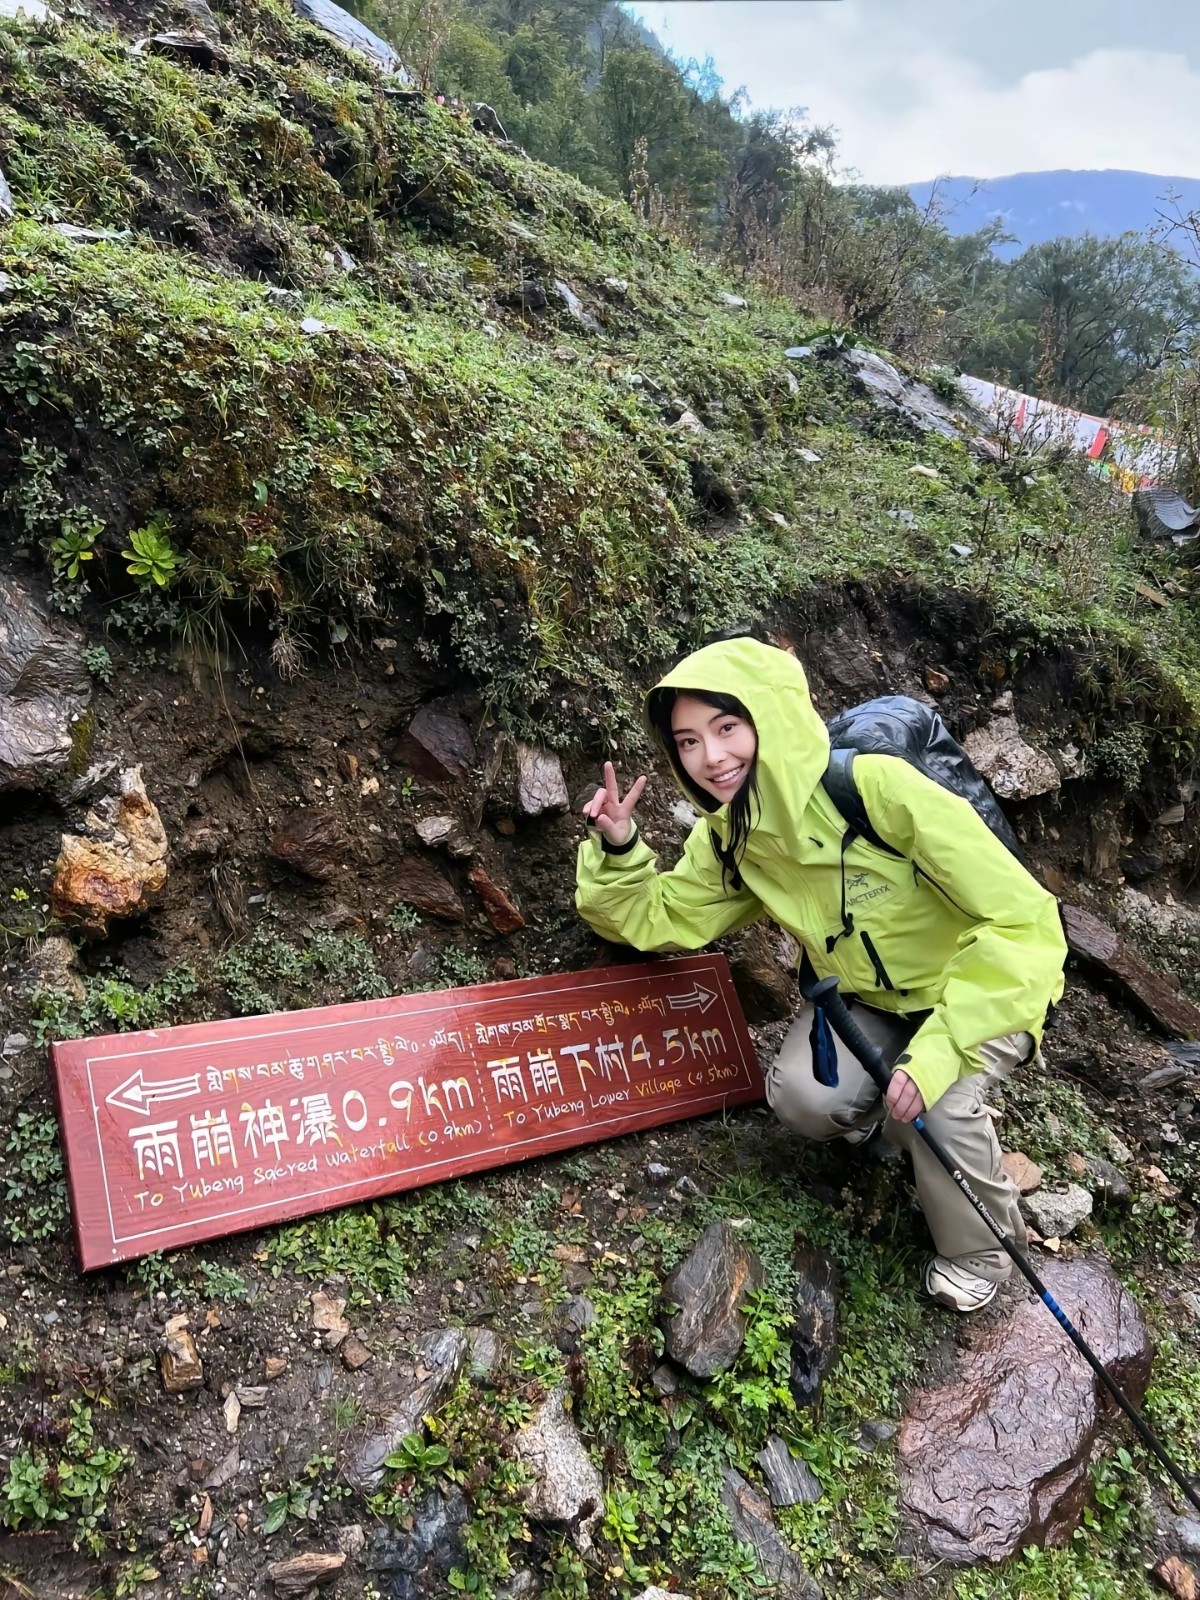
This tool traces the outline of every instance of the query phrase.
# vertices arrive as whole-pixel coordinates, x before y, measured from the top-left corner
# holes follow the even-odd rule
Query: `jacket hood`
[[[756,779],[760,804],[753,817],[753,829],[781,838],[792,834],[828,765],[830,746],[827,730],[812,701],[804,669],[796,658],[785,651],[748,637],[716,642],[688,656],[660,680],[656,688],[734,695],[747,708],[755,726],[758,742]],[[728,807],[707,796],[701,801],[715,830],[724,838],[728,825]],[[675,751],[667,749],[674,775],[689,800],[697,800],[697,793],[684,784]]]

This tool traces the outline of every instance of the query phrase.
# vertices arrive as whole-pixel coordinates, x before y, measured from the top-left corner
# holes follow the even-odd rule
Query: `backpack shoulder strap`
[[[879,849],[892,856],[902,856],[901,852],[885,842],[872,825],[853,774],[853,765],[856,752],[852,749],[831,749],[829,762],[822,779],[825,790],[851,831]]]

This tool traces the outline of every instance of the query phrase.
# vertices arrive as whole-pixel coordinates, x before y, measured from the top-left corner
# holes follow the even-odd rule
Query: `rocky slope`
[[[1200,687],[1189,569],[1132,543],[1126,508],[1068,464],[1016,457],[968,416],[867,353],[821,337],[802,311],[732,287],[632,216],[415,95],[277,5],[104,7],[60,25],[0,21],[0,156],[15,214],[0,224],[0,885],[4,947],[0,1132],[6,1176],[0,1314],[0,1578],[16,1594],[639,1594],[651,1584],[706,1597],[751,1594],[764,1573],[784,1592],[847,1595],[1142,1594],[1148,1564],[1188,1550],[1169,1497],[1107,1443],[1089,1389],[1038,1468],[1058,1492],[1013,1513],[997,1573],[931,1567],[929,1550],[976,1534],[930,1530],[918,1473],[932,1408],[973,1380],[953,1332],[914,1292],[924,1235],[893,1164],[798,1147],[753,1110],[80,1279],[72,1259],[46,1058],[47,1039],[508,977],[605,959],[571,909],[575,823],[567,808],[607,753],[639,761],[638,690],[677,649],[751,615],[802,655],[825,713],[886,688],[931,695],[985,757],[1048,884],[1120,926],[1160,978],[1103,953],[1074,975],[1045,1080],[1004,1089],[1004,1139],[1042,1169],[1029,1203],[1071,1236],[1060,1252],[1102,1310],[1127,1303],[1097,1262],[1108,1253],[1158,1348],[1146,1405],[1192,1467],[1200,1466],[1194,1229],[1195,1059],[1161,1042],[1187,1029],[1197,939],[1194,753]],[[713,1224],[726,1248],[752,1251],[763,1287],[743,1313],[731,1365],[696,1375],[673,1347],[662,1282]],[[768,1052],[794,995],[775,940],[760,932],[733,953],[745,1002]],[[646,833],[669,855],[682,833],[661,772],[646,804]],[[987,1327],[1014,1360],[1029,1347],[1014,1294]],[[1042,1411],[1027,1362],[1018,1375],[1026,1418]],[[1146,1350],[1112,1347],[1140,1383]],[[1016,1553],[1046,1533],[1065,1549]]]

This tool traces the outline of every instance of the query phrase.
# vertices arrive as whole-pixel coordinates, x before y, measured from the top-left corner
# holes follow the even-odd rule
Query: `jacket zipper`
[[[913,868],[914,878],[922,878],[962,914],[968,917],[972,915],[956,900],[934,879],[913,861]]]
[[[884,966],[872,939],[866,929],[861,929],[860,934],[863,945],[874,969],[877,985],[885,990],[893,990],[894,986]]]

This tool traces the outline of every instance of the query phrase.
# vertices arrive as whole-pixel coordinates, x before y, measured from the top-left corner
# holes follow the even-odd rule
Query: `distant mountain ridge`
[[[1001,248],[998,253],[1007,258],[1030,246],[1054,238],[1088,233],[1107,237],[1131,230],[1143,232],[1171,210],[1166,197],[1177,194],[1184,212],[1200,210],[1200,179],[1164,176],[1117,169],[1095,170],[1064,170],[1028,172],[986,180],[963,177],[948,177],[937,182],[938,197],[947,209],[946,224],[955,235],[977,231],[998,214],[1018,242]],[[909,186],[914,199],[922,206],[927,203],[936,184],[925,182]]]

